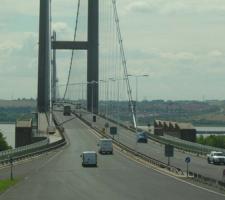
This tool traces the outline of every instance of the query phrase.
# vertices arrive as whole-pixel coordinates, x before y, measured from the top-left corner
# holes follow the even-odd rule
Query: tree
[[[197,138],[197,142],[201,144],[220,148],[225,148],[225,136],[223,136],[211,135],[207,137],[203,137],[201,134],[201,136]]]
[[[0,131],[0,151],[4,151],[5,150],[10,149],[10,147],[3,136],[3,135]]]

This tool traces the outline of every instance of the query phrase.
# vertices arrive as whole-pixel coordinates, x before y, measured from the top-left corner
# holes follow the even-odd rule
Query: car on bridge
[[[225,153],[221,152],[214,151],[210,152],[210,154],[207,154],[207,159],[208,163],[219,164],[225,164]]]
[[[92,166],[97,167],[97,153],[94,151],[84,151],[80,156],[82,159],[82,166],[85,167],[90,166],[90,167]]]
[[[137,138],[137,143],[147,143],[148,141],[147,133],[143,131],[139,132],[138,131],[136,138],[137,136],[136,140]]]

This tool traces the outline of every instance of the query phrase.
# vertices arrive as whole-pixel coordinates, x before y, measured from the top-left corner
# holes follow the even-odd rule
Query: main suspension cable
[[[63,102],[65,99],[65,98],[68,88],[70,78],[72,66],[73,64],[74,51],[76,50],[72,50],[70,61],[69,71],[68,76],[67,82],[65,90],[63,97]],[[74,35],[73,41],[77,41],[76,40],[77,31],[79,18],[80,4],[80,0],[78,0],[77,10],[76,15],[76,22],[75,26]]]
[[[122,58],[122,62],[124,74],[127,87],[127,92],[129,100],[129,102],[132,114],[134,128],[137,129],[136,123],[136,119],[134,111],[134,106],[132,98],[130,82],[129,81],[127,69],[127,65],[125,53],[123,45],[122,37],[120,27],[118,14],[117,9],[117,5],[116,0],[112,0],[113,7],[115,20],[116,24],[116,26],[118,37],[120,48],[120,53]]]

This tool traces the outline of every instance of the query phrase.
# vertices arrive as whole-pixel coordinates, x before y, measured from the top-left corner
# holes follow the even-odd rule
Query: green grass
[[[0,180],[0,193],[4,192],[6,190],[12,186],[14,186],[18,181],[18,179],[12,180],[12,181],[8,179],[6,180]]]

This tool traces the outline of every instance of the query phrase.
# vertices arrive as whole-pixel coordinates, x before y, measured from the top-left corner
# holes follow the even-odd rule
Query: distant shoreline
[[[0,124],[15,124],[17,122],[0,122]]]

